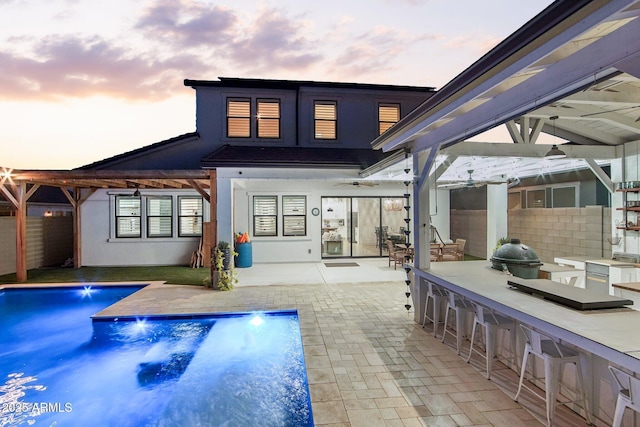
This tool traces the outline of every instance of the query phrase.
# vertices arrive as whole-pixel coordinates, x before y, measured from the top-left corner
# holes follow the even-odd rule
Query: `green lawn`
[[[209,278],[210,272],[209,268],[202,268],[194,269],[184,266],[158,266],[154,267],[83,267],[79,269],[67,268],[43,268],[28,270],[26,283],[53,283],[76,282],[115,282],[138,281],[165,281],[170,284],[203,285],[205,279]],[[0,284],[13,284],[17,283],[15,274],[0,275]]]

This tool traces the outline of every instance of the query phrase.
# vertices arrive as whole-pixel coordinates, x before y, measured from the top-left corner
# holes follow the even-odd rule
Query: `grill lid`
[[[518,238],[512,238],[510,242],[502,245],[501,247],[496,250],[491,259],[491,262],[515,264],[527,264],[540,263],[540,259],[534,250],[526,245],[522,244]]]

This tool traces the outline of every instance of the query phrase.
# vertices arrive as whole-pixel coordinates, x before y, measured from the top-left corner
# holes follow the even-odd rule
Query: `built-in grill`
[[[496,250],[491,258],[492,268],[499,270],[503,270],[507,269],[514,276],[527,279],[538,279],[540,267],[543,265],[535,251],[529,247],[521,243],[519,239],[514,238],[508,243],[504,244]]]

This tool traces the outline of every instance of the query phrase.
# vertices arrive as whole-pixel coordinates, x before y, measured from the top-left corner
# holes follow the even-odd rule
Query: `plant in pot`
[[[214,289],[223,290],[231,290],[238,281],[236,272],[232,263],[232,257],[236,254],[232,250],[228,242],[223,241],[219,241],[217,245],[212,252],[211,275],[211,284]]]

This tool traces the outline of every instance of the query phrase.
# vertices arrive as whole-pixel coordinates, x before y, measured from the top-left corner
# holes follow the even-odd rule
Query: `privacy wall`
[[[27,217],[27,268],[32,269],[41,267],[62,265],[67,259],[73,257],[73,221],[71,216],[63,216],[59,217]],[[0,238],[3,243],[0,247],[0,274],[16,273],[15,217],[0,217]]]

